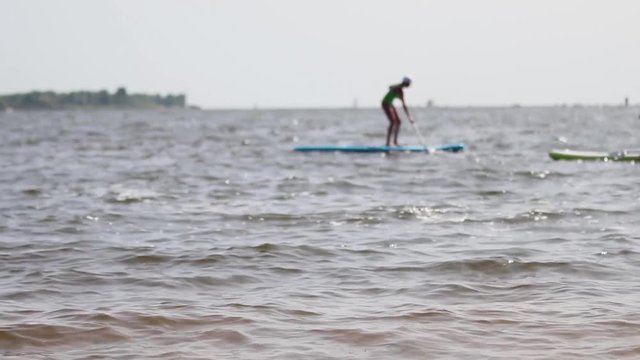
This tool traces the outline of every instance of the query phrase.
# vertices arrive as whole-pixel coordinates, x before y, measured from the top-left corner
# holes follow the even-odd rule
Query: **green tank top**
[[[391,88],[388,92],[384,97],[382,101],[383,104],[387,105],[391,105],[396,98],[400,96],[399,95],[395,90],[394,88]]]

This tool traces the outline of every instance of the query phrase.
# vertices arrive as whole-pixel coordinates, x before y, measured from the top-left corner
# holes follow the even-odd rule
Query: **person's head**
[[[405,76],[402,80],[402,85],[405,87],[409,87],[411,84],[411,80],[410,78]]]

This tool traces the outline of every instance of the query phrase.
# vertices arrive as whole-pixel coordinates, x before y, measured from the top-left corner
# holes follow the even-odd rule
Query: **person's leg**
[[[394,120],[393,121],[393,144],[394,146],[398,146],[398,135],[400,127],[401,122],[396,110],[394,107],[390,107],[390,112]]]
[[[386,146],[390,146],[391,137],[394,130],[394,116],[392,112],[393,107],[383,104],[382,107],[389,121],[389,126],[387,131],[386,142]]]

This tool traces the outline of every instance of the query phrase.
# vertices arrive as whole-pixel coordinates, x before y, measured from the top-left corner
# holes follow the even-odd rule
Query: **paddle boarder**
[[[382,107],[390,123],[387,133],[386,142],[386,146],[390,146],[393,137],[393,145],[398,146],[398,136],[401,120],[392,102],[398,97],[402,102],[402,105],[409,121],[413,123],[413,120],[409,112],[404,99],[403,89],[411,85],[411,79],[407,77],[404,77],[401,83],[389,86],[389,90],[382,100]]]

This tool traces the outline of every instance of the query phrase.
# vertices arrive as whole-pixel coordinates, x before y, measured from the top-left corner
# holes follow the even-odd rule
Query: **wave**
[[[147,200],[158,198],[160,194],[154,191],[147,189],[139,189],[126,187],[121,184],[115,184],[110,187],[105,199],[109,202],[120,203],[130,203],[141,202]]]
[[[379,345],[387,342],[396,337],[395,332],[381,331],[370,331],[354,328],[346,328],[342,329],[315,329],[309,330],[309,332],[334,341],[356,346],[364,346]]]
[[[191,285],[197,288],[208,287],[231,286],[235,286],[243,284],[256,283],[260,282],[256,277],[245,275],[230,275],[226,277],[220,277],[200,275],[201,276],[185,277],[172,277],[170,280],[180,286]]]
[[[58,296],[63,293],[57,290],[49,289],[32,289],[28,290],[17,290],[5,292],[0,294],[0,299],[15,301],[19,301],[28,299],[52,297],[54,296]]]
[[[215,340],[221,342],[224,346],[235,345],[243,345],[251,342],[250,337],[246,335],[241,332],[236,330],[215,329],[213,330],[209,330],[199,333],[196,338],[199,340],[207,340],[205,341]]]
[[[161,255],[151,254],[145,254],[141,255],[131,255],[119,260],[126,264],[132,265],[145,264],[158,264],[170,262],[173,260],[173,257]]]
[[[72,326],[41,324],[26,324],[6,325],[0,328],[0,348],[11,350],[20,349],[24,347],[36,347],[49,348],[52,346],[71,346],[88,345],[98,343],[102,344],[123,341],[129,337],[107,326],[76,327]]]
[[[477,223],[502,223],[515,225],[541,222],[565,220],[580,220],[602,216],[623,215],[627,215],[631,213],[627,211],[586,208],[585,208],[576,208],[572,209],[560,209],[556,210],[542,209],[531,209],[523,212],[519,212],[512,215],[491,216],[484,218],[474,217],[470,215],[462,221],[464,222]]]
[[[234,250],[249,251],[263,254],[280,255],[301,258],[305,258],[332,257],[336,256],[336,252],[324,248],[308,245],[289,245],[270,243],[263,243],[259,245],[244,247],[232,247],[228,250]]]
[[[437,275],[443,275],[448,274],[470,276],[493,276],[497,277],[526,276],[531,276],[545,272],[550,272],[564,274],[588,274],[599,277],[611,277],[617,272],[612,269],[600,263],[584,261],[526,261],[514,259],[500,258],[479,258],[475,259],[454,260],[435,262],[422,265],[400,266],[382,266],[371,269],[376,272],[425,273]]]
[[[44,192],[44,190],[40,188],[28,188],[22,190],[22,194],[32,197],[37,197],[43,194]]]
[[[564,173],[556,171],[544,170],[529,170],[527,171],[517,171],[513,172],[513,175],[524,178],[529,179],[539,180],[552,179],[559,178],[557,179],[570,178],[574,175],[570,173]]]

